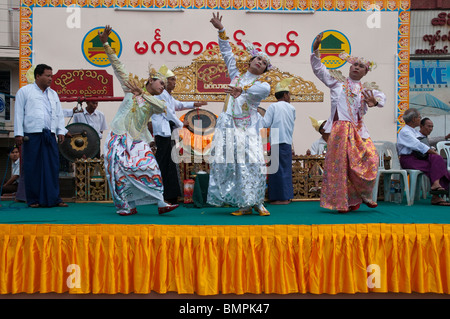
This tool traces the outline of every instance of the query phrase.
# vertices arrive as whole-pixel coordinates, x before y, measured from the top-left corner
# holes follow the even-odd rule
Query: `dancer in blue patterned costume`
[[[210,176],[207,202],[212,205],[219,206],[226,204],[240,208],[232,214],[237,216],[251,214],[253,208],[262,216],[271,215],[263,205],[265,194],[266,177],[262,143],[261,137],[259,132],[263,125],[261,116],[257,111],[260,102],[270,95],[270,84],[259,81],[259,76],[270,68],[270,61],[267,55],[258,51],[250,45],[246,45],[247,49],[252,56],[249,63],[248,71],[241,74],[236,65],[236,61],[221,21],[222,17],[217,12],[210,21],[219,32],[219,47],[232,81],[225,91],[229,95],[225,102],[224,109],[218,119],[213,140],[210,161]]]
[[[150,70],[150,78],[146,81],[139,81],[126,72],[124,65],[119,61],[114,51],[108,44],[108,37],[111,32],[111,26],[106,26],[103,32],[99,31],[99,35],[115,73],[124,91],[125,95],[120,107],[111,124],[111,131],[105,144],[105,170],[117,213],[123,216],[137,214],[136,205],[157,204],[159,214],[168,212],[178,207],[178,205],[170,205],[164,202],[163,195],[163,185],[158,165],[149,145],[154,140],[146,127],[151,115],[165,111],[165,103],[152,96],[161,94],[164,89],[166,78],[154,70]]]

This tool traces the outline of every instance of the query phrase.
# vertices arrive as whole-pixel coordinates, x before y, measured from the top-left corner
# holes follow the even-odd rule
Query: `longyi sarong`
[[[414,169],[419,170],[425,173],[430,179],[431,183],[433,183],[437,180],[439,180],[441,186],[448,190],[449,186],[450,176],[449,172],[447,170],[447,165],[445,160],[439,155],[433,154],[429,154],[428,159],[424,160],[419,159],[412,155],[402,155],[400,158],[400,163],[403,169]]]
[[[118,213],[123,212],[128,213],[130,209],[134,208],[139,205],[154,204],[163,201],[163,187],[161,175],[157,162],[150,148],[149,144],[142,141],[135,141],[126,134],[118,135],[111,132],[108,140],[105,145],[105,170],[111,193]]]
[[[56,206],[62,201],[60,197],[59,176],[59,152],[55,134],[45,128],[41,133],[24,133],[28,140],[24,142],[22,147],[23,155],[23,167],[25,187],[26,199],[28,205],[37,204],[41,206],[48,207]]]
[[[283,143],[281,144],[272,144],[272,154],[279,152],[277,158],[272,158],[272,165],[275,160],[278,160],[278,168],[276,172],[272,174],[268,174],[268,194],[269,200],[276,201],[276,200],[283,201],[293,199],[292,167],[292,149],[290,144]]]
[[[372,196],[372,192],[376,179],[378,168],[378,157],[375,146],[370,138],[365,140],[360,137],[355,126],[351,122],[345,121],[334,121],[330,136],[327,143],[327,151],[325,159],[323,181],[321,191],[320,207],[335,210],[346,210],[350,207],[361,203],[363,199],[371,200]]]

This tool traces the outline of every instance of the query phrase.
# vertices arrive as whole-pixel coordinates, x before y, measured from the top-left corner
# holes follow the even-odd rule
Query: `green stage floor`
[[[115,209],[113,203],[68,203],[69,207],[65,208],[30,208],[24,203],[1,201],[0,216],[0,224],[151,224],[174,225],[304,225],[327,224],[390,223],[412,224],[450,224],[450,207],[432,206],[429,199],[415,201],[414,206],[409,206],[380,201],[377,208],[371,209],[364,205],[357,211],[343,214],[321,208],[318,201],[302,202],[294,202],[288,205],[265,205],[272,214],[266,217],[261,217],[257,214],[242,216],[233,216],[229,214],[235,210],[231,207],[217,208],[212,207],[196,208],[191,205],[181,204],[179,208],[164,215],[158,215],[156,205],[138,206],[138,214],[130,216],[121,216],[115,213]]]

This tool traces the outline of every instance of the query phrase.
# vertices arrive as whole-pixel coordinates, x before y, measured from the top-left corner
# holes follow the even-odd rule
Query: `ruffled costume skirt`
[[[264,203],[266,181],[266,168],[264,159],[262,141],[259,131],[254,125],[249,127],[245,128],[239,122],[234,120],[232,116],[226,113],[221,113],[218,119],[212,143],[210,162],[210,174],[207,203],[216,206],[228,205],[242,208],[249,207]]]
[[[134,208],[139,205],[155,204],[164,200],[163,197],[163,186],[161,174],[155,157],[150,148],[149,144],[142,141],[135,141],[126,134],[118,135],[111,132],[105,147],[105,169],[107,178],[114,203],[118,213],[123,212],[128,213],[130,209]]]

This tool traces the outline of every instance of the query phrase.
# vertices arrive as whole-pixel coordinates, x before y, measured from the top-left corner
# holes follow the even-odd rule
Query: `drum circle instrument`
[[[187,121],[187,128],[193,133],[200,133],[203,135],[208,135],[214,133],[214,130],[216,123],[217,118],[215,114],[207,110],[201,109],[195,109],[186,113],[184,116],[185,121]]]

